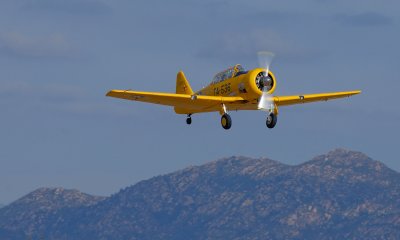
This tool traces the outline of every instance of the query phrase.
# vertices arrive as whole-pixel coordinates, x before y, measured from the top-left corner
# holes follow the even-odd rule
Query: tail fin
[[[183,72],[181,70],[179,73],[178,71],[176,82],[176,93],[179,94],[184,94],[193,95],[193,93],[192,89],[189,84],[189,83],[186,78]]]

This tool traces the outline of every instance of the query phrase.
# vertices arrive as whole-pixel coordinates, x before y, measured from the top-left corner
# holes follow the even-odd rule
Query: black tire
[[[232,122],[230,115],[229,115],[226,113],[222,115],[221,120],[221,124],[223,128],[227,130],[231,128]]]
[[[266,121],[266,126],[271,129],[274,128],[277,122],[277,115],[275,115],[275,114],[271,112],[271,113],[268,114]]]
[[[186,120],[186,122],[189,126],[192,122],[192,121],[191,117],[188,117]]]

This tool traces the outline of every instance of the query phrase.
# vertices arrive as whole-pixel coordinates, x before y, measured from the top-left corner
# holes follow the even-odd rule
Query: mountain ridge
[[[379,239],[382,235],[387,239],[400,239],[400,174],[393,170],[361,153],[343,149],[336,149],[299,165],[288,165],[266,158],[253,159],[241,156],[233,156],[209,162],[199,166],[192,166],[170,173],[153,177],[122,189],[109,197],[93,199],[81,194],[72,199],[86,199],[85,201],[70,203],[65,205],[48,203],[52,210],[38,218],[22,219],[31,224],[17,225],[10,218],[4,221],[5,211],[15,212],[15,202],[0,210],[0,238],[2,230],[9,235],[12,231],[34,237],[46,236],[50,239],[194,239],[218,239],[222,238],[241,239],[263,239],[268,238],[291,239],[335,239],[339,238],[354,239]],[[55,190],[46,190],[42,193],[53,192],[53,202]],[[24,199],[34,199],[28,194]],[[19,204],[25,201],[17,200]]]

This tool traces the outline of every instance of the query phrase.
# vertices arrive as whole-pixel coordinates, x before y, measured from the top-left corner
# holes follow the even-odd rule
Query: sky
[[[400,2],[393,0],[334,0],[276,1],[254,0],[245,1],[209,0],[196,1],[126,0],[1,0],[0,6],[0,203],[8,203],[39,187],[61,187],[78,189],[87,193],[107,196],[139,181],[187,167],[234,155],[254,157],[267,157],[291,165],[299,164],[336,148],[343,148],[360,151],[400,172],[398,153],[400,130],[399,126],[400,54]],[[207,84],[216,72],[238,63],[249,69],[257,67],[257,51],[272,50],[276,55],[271,68],[277,78],[277,89],[274,95],[286,95],[361,89],[363,94],[340,100],[280,108],[277,126],[272,130],[265,127],[265,113],[256,111],[230,112],[233,122],[229,132],[221,128],[219,112],[193,115],[193,123],[189,127],[185,122],[186,116],[174,114],[173,108],[104,97],[109,89],[132,89],[146,91],[175,92],[176,72],[183,70],[193,89],[199,89]]]

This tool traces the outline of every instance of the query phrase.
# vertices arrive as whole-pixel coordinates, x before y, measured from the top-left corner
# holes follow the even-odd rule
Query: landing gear
[[[267,117],[266,122],[266,126],[271,129],[272,128],[274,128],[277,122],[277,115],[276,115],[272,112],[270,112]]]
[[[192,123],[191,114],[188,114],[186,121],[187,124],[190,125]]]
[[[232,122],[230,115],[226,113],[224,113],[221,118],[221,124],[223,128],[227,130],[231,128]]]
[[[227,109],[224,103],[222,103],[221,106],[220,114],[222,114],[221,119],[221,123],[222,127],[226,130],[230,129],[232,125],[232,121],[230,116],[227,112]]]

